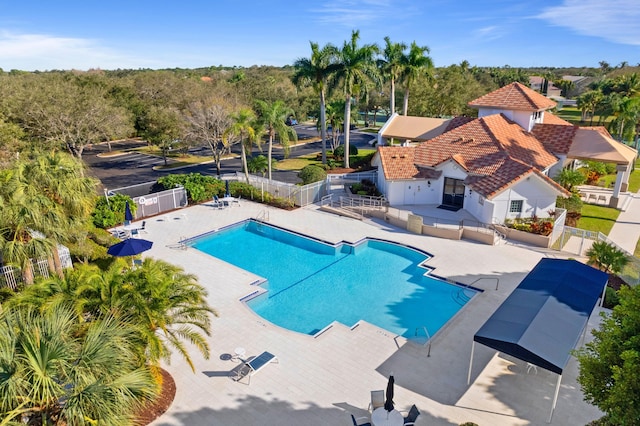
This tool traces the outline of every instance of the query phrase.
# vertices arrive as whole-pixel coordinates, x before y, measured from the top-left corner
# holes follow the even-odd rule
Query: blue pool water
[[[361,319],[394,333],[408,338],[413,337],[417,328],[426,327],[432,337],[476,292],[472,290],[448,283],[439,279],[424,275],[427,269],[418,266],[430,256],[422,252],[394,243],[372,239],[367,239],[355,245],[346,244],[332,245],[254,221],[247,221],[197,239],[192,245],[199,250],[267,279],[262,285],[267,291],[249,300],[247,305],[265,319],[279,326],[302,333],[315,334],[335,320],[350,327]]]

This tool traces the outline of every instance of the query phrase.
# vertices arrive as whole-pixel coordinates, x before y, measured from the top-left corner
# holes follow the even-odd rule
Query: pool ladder
[[[431,337],[426,326],[422,326],[420,327],[416,327],[414,337],[416,337],[417,338],[419,330],[423,330],[426,336],[427,340],[425,341],[425,345],[429,344],[428,345],[428,350],[427,357],[430,357],[431,347]]]
[[[267,210],[261,210],[258,214],[254,219],[258,221],[269,222],[269,211]]]

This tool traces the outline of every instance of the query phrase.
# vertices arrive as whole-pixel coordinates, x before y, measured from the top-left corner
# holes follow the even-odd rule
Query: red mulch
[[[327,170],[327,174],[338,174],[351,173],[356,171],[356,169],[348,168],[332,168],[334,169]]]
[[[137,426],[145,426],[149,424],[154,420],[167,411],[174,399],[176,391],[176,387],[175,382],[171,375],[165,370],[161,368],[162,380],[162,388],[158,397],[138,412],[134,424]]]
[[[614,274],[609,274],[608,288],[609,287],[610,287],[617,291],[618,290],[619,290],[621,286],[628,286],[628,285],[623,279],[618,276]]]

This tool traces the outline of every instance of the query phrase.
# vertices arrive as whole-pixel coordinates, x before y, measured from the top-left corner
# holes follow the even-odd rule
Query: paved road
[[[104,154],[108,152],[108,145],[100,144],[84,151],[83,158],[90,169],[92,175],[101,180],[104,188],[113,189],[153,181],[162,176],[173,173],[199,173],[212,176],[218,175],[214,163],[201,164],[177,170],[157,171],[152,168],[163,163],[162,158],[138,153],[129,153],[112,157],[99,157],[98,154]],[[290,157],[297,157],[321,151],[321,143],[320,141],[295,146],[291,148]],[[234,173],[241,170],[241,160],[238,152],[235,158],[226,159],[221,162],[221,174]],[[369,142],[375,135],[357,132],[351,132],[351,143],[360,148],[370,147]],[[299,125],[295,127],[300,139],[317,137],[317,130],[312,126]],[[273,170],[274,179],[287,182],[298,183],[297,172],[284,172]],[[134,141],[112,142],[112,149],[121,151],[145,144],[142,142]],[[191,154],[208,156],[208,147],[197,147],[190,150]],[[284,157],[281,149],[274,148],[273,157],[279,161]],[[253,155],[260,154],[258,150],[254,149]],[[266,156],[266,146],[262,146]]]

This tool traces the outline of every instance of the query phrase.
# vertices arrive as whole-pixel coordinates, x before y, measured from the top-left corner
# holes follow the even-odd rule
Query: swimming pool
[[[429,254],[400,244],[369,238],[354,244],[343,243],[334,245],[260,222],[249,220],[194,239],[190,246],[255,274],[266,279],[260,285],[265,291],[258,291],[245,299],[248,306],[263,318],[279,326],[302,333],[315,335],[335,320],[350,327],[363,320],[396,334],[409,338],[414,336],[417,329],[424,336],[424,327],[431,337],[472,298],[476,291],[467,287],[462,287],[425,274],[429,270],[422,264],[430,258]]]

